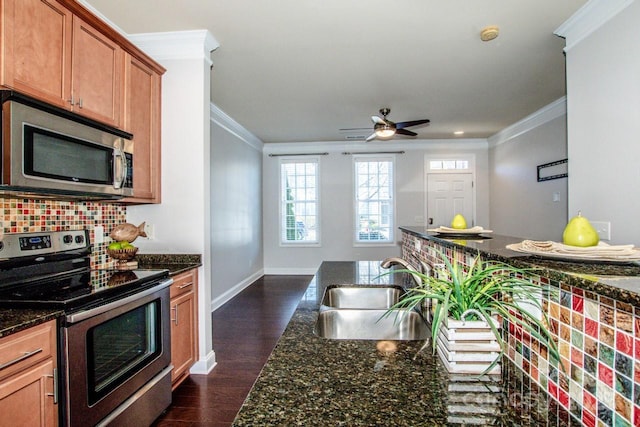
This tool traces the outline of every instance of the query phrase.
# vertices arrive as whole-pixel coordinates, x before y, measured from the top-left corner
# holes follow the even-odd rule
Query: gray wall
[[[569,178],[569,212],[582,211],[583,215],[593,221],[611,221],[611,243],[640,245],[640,228],[637,224],[640,217],[640,195],[638,191],[640,180],[640,145],[639,141],[640,127],[640,2],[635,1],[618,14],[584,38],[574,43],[572,37],[567,37],[567,91]]]
[[[567,178],[537,182],[537,165],[553,162],[567,157],[566,139],[566,114],[562,115],[497,144],[490,144],[489,156],[491,200],[490,209],[490,224],[495,233],[531,239],[561,241],[567,218]],[[554,202],[554,192],[558,197],[558,201]]]
[[[231,119],[224,117],[215,119],[211,123],[211,246],[212,260],[212,297],[214,310],[261,275],[263,271],[262,232],[262,156],[260,144],[228,127],[226,122]]]
[[[474,154],[476,161],[476,223],[486,225],[489,220],[488,202],[489,198],[488,177],[487,144],[485,140],[447,141],[421,141],[417,140],[402,144],[388,143],[383,145],[369,144],[322,143],[312,144],[266,144],[263,160],[264,167],[263,182],[264,212],[264,256],[265,274],[288,273],[313,274],[323,260],[378,260],[390,256],[399,256],[401,233],[396,229],[396,244],[381,246],[355,246],[353,242],[353,185],[352,156],[340,154],[344,151],[406,150],[405,154],[396,154],[396,225],[424,225],[415,218],[425,216],[425,180],[424,169],[425,155],[450,154]],[[327,156],[320,156],[321,194],[321,245],[317,247],[284,247],[279,244],[279,182],[278,157],[268,157],[269,152],[299,153],[329,151]]]

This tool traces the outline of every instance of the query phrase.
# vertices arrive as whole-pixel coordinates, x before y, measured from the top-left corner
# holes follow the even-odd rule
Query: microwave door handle
[[[125,156],[123,152],[119,149],[114,149],[114,188],[118,189],[123,188],[127,175],[127,164]],[[120,177],[115,177],[118,169],[117,164],[117,160],[118,156],[120,159],[120,168],[121,172]]]

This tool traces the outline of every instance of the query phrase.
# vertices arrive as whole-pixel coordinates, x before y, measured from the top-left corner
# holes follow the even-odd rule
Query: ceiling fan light
[[[380,126],[376,126],[375,130],[375,134],[380,138],[389,138],[395,135],[396,132],[394,128],[390,126],[386,125],[382,125]]]

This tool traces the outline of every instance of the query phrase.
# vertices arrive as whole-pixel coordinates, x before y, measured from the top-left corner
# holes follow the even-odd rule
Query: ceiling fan
[[[417,136],[417,133],[406,129],[408,127],[431,123],[429,119],[415,120],[395,123],[387,118],[387,116],[390,112],[390,108],[383,108],[379,110],[382,117],[376,116],[372,116],[371,118],[374,124],[374,133],[365,139],[368,142],[377,138],[384,140],[390,139],[397,134],[411,136]]]

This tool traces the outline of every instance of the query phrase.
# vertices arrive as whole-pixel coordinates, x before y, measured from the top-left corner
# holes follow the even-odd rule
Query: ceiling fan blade
[[[396,128],[398,129],[402,129],[407,127],[430,123],[430,119],[425,119],[421,120],[418,120],[402,122],[396,123]]]
[[[417,133],[410,131],[406,129],[396,129],[396,134],[399,134],[411,136],[417,136]]]
[[[365,130],[369,130],[371,129],[370,125],[369,127],[351,128],[343,128],[337,129],[341,132],[346,131],[354,131]]]
[[[386,124],[387,122],[383,119],[377,116],[371,116],[373,123],[378,124]]]
[[[368,142],[376,138],[377,137],[376,133],[374,133],[372,134],[364,140],[367,142]]]

